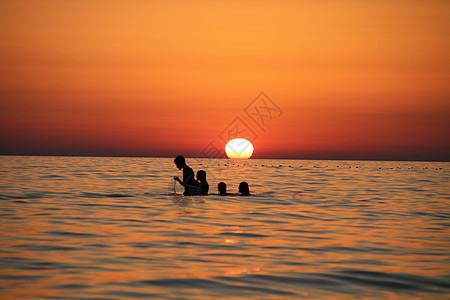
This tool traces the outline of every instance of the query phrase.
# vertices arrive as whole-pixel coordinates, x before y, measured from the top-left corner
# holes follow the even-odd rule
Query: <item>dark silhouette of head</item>
[[[177,168],[181,170],[186,164],[185,159],[183,156],[179,155],[174,159],[174,163],[176,164]]]
[[[206,181],[206,172],[203,170],[199,170],[197,173],[197,180],[200,180],[198,181],[202,182]]]
[[[220,195],[225,195],[226,193],[227,186],[226,185],[224,182],[220,182],[218,185],[218,190]]]
[[[239,185],[239,191],[241,194],[242,195],[246,196],[250,195],[249,188],[249,186],[247,182],[241,182]]]

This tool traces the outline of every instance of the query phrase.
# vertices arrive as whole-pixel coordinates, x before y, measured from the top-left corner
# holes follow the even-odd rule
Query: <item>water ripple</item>
[[[0,179],[0,293],[4,299],[115,299],[129,298],[206,299],[219,298],[252,299],[307,298],[320,299],[393,298],[445,298],[450,292],[448,229],[450,225],[449,202],[449,163],[413,162],[389,162],[253,160],[245,162],[232,162],[220,159],[202,160],[201,168],[207,170],[210,186],[210,196],[182,197],[182,187],[174,185],[173,176],[181,176],[170,158],[21,157],[0,157],[1,169]],[[236,197],[237,187],[242,180],[249,183],[252,195],[248,197]],[[225,197],[216,195],[217,183],[225,181],[233,196]],[[195,159],[187,159],[196,172],[200,167]]]

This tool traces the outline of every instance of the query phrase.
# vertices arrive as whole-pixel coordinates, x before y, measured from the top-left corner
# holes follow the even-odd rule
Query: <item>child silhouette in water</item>
[[[199,183],[200,189],[200,195],[207,195],[209,190],[209,185],[207,181],[206,180],[206,172],[203,170],[199,170],[197,173],[197,179]]]
[[[224,182],[220,182],[218,185],[219,196],[220,195],[227,195],[226,188],[227,190],[227,187],[225,183]]]
[[[239,191],[241,196],[248,196],[250,195],[248,183],[246,182],[241,182],[239,185]]]

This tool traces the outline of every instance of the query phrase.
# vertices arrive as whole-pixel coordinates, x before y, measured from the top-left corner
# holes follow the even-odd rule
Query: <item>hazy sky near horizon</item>
[[[0,2],[0,154],[49,154],[170,156],[180,154],[196,157],[211,141],[220,150],[226,145],[222,134],[238,116],[253,133],[256,158],[399,159],[449,160],[450,153],[450,4],[446,1],[384,1],[319,0],[315,1],[198,1],[23,0]],[[260,126],[246,114],[245,109],[263,90],[279,109]],[[250,109],[258,108],[258,99]],[[259,105],[260,113],[269,113]]]

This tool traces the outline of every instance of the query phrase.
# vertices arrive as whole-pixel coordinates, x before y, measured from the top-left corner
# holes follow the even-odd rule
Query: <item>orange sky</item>
[[[149,1],[13,0],[0,2],[0,154],[10,154],[170,156],[181,154],[196,156],[211,142],[221,150],[225,144],[218,135],[238,116],[256,133],[254,158],[401,159],[450,160],[450,7],[447,1],[335,1],[331,0],[283,1]],[[262,90],[283,110],[281,116],[268,120],[263,132],[243,110]]]

